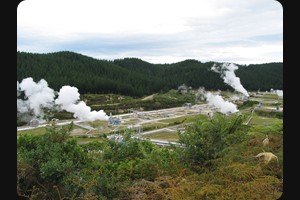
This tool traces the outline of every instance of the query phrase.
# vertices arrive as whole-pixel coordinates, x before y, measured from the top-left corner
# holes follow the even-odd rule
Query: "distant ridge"
[[[32,77],[36,82],[41,79],[45,79],[51,88],[57,91],[64,85],[70,85],[75,86],[79,89],[80,93],[113,93],[139,97],[162,91],[167,91],[171,89],[176,89],[180,85],[185,84],[197,90],[201,86],[209,90],[232,90],[232,88],[224,83],[219,74],[210,70],[214,63],[221,63],[219,62],[207,62],[203,63],[200,61],[190,59],[175,63],[169,64],[153,64],[142,60],[138,58],[125,58],[112,60],[97,59],[74,52],[68,51],[63,51],[43,54],[39,53],[21,52],[17,51],[17,81],[21,82],[23,78]],[[245,89],[252,91],[256,90],[267,91],[271,89],[283,89],[283,62],[274,62],[273,63],[242,65],[238,65],[239,69],[235,71]]]

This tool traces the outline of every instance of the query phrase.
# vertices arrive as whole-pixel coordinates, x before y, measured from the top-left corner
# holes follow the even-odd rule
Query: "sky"
[[[24,0],[17,6],[17,51],[37,53],[48,53],[62,51],[71,51],[99,59],[111,60],[132,57],[138,58],[151,63],[173,63],[189,59],[194,59],[203,62],[214,61],[241,64],[254,64],[274,62],[283,62],[283,8],[281,4],[274,0],[135,0]]]

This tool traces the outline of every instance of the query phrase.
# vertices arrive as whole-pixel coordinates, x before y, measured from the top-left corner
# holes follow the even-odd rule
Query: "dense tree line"
[[[282,90],[283,88],[283,63],[268,63],[264,64],[255,64],[257,65],[252,64],[246,67],[241,67],[236,71],[236,75],[240,78],[242,82],[244,87],[249,90],[255,90],[268,91],[272,88],[274,89],[278,89]]]
[[[47,81],[50,87],[57,91],[64,85],[69,85],[77,87],[80,93],[112,93],[139,97],[161,91],[167,91],[171,89],[176,89],[180,85],[185,84],[197,90],[201,85],[209,90],[231,90],[233,89],[224,82],[218,73],[212,71],[211,68],[215,62],[209,62],[203,63],[196,60],[186,60],[181,62],[169,64],[152,64],[137,58],[131,58],[117,59],[112,61],[106,60],[95,59],[78,53],[65,51],[51,53],[43,54],[24,52],[17,52],[17,81],[21,82],[23,78],[32,77],[36,82],[43,78]],[[239,69],[236,72],[246,90],[258,90],[283,89],[283,63],[267,63],[265,64],[238,65]]]

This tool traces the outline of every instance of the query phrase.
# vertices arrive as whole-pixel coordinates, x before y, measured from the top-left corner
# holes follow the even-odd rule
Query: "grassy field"
[[[42,128],[37,128],[28,130],[20,131],[17,132],[17,135],[27,134],[36,135],[40,135],[45,133],[46,129],[45,127],[40,127]]]
[[[194,122],[195,120],[199,120],[207,117],[206,115],[200,114],[199,115],[195,115],[185,116],[174,118],[162,120],[160,120],[160,122],[169,123],[169,125],[174,125],[178,124],[187,123]]]
[[[280,119],[267,117],[257,116],[258,115],[253,115],[253,117],[249,123],[250,126],[257,125],[262,125],[266,126],[271,125],[274,123],[281,121]]]
[[[45,133],[47,128],[45,127],[41,127],[32,129],[28,130],[25,130],[17,131],[17,135],[27,134],[36,135],[40,135]],[[87,132],[87,130],[80,127],[76,125],[73,126],[73,131],[83,133]],[[63,128],[67,128],[71,125],[63,125],[65,126],[60,126]]]
[[[144,135],[143,138],[155,139],[159,140],[163,140],[171,142],[177,142],[178,140],[178,133],[176,132],[166,132],[162,131],[162,132],[153,133],[153,134]]]

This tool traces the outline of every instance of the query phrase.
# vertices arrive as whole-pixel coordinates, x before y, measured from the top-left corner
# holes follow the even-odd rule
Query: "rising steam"
[[[218,109],[221,113],[226,114],[234,113],[238,111],[237,106],[233,103],[229,101],[224,100],[219,94],[214,94],[210,92],[206,92],[204,87],[199,87],[199,88],[196,94],[196,100],[204,100],[208,102],[208,104]]]
[[[93,121],[98,119],[99,120],[108,120],[108,116],[106,114],[103,110],[97,111],[91,111],[90,107],[86,105],[84,101],[79,101],[80,94],[78,93],[78,89],[75,87],[67,86],[63,86],[58,93],[58,98],[54,101],[57,105],[61,106],[62,109],[72,113],[74,113],[74,117],[79,119],[83,121]]]
[[[53,107],[53,100],[55,96],[54,90],[48,87],[48,86],[47,82],[43,79],[42,79],[38,82],[36,84],[30,76],[29,78],[23,79],[20,85],[17,81],[17,97],[20,96],[22,91],[24,92],[24,100],[20,99],[17,99],[17,111],[21,112],[22,113],[32,111],[35,116],[39,116],[44,115],[42,108],[49,108]]]
[[[276,94],[280,97],[283,97],[283,90],[276,90]]]
[[[213,106],[217,108],[221,113],[226,114],[234,113],[238,111],[237,106],[231,102],[224,100],[221,96],[217,94],[217,95],[210,93],[212,92],[207,92],[206,95],[206,100],[208,103],[208,104]]]
[[[221,76],[226,84],[230,85],[232,87],[237,91],[243,94],[248,97],[249,97],[249,95],[245,88],[242,85],[240,81],[240,78],[236,77],[234,71],[238,69],[238,66],[235,65],[231,63],[225,63],[220,66],[218,66],[215,64],[213,65],[211,69],[216,72],[221,74]]]
[[[278,97],[283,97],[283,90],[277,90],[279,89],[274,90],[272,87],[270,90],[271,93],[273,93],[277,94]]]
[[[57,94],[53,89],[49,88],[47,82],[43,79],[36,83],[31,77],[22,80],[20,84],[17,80],[17,111],[20,113],[29,113],[33,114],[35,118],[42,118],[44,115],[44,108],[56,110],[59,109],[65,110],[74,114],[73,116],[83,121],[108,120],[108,116],[106,114],[103,110],[97,111],[91,111],[91,108],[84,103],[86,102],[80,101],[80,95],[76,87],[67,86],[63,86]],[[58,95],[56,99],[55,98],[56,95]]]

